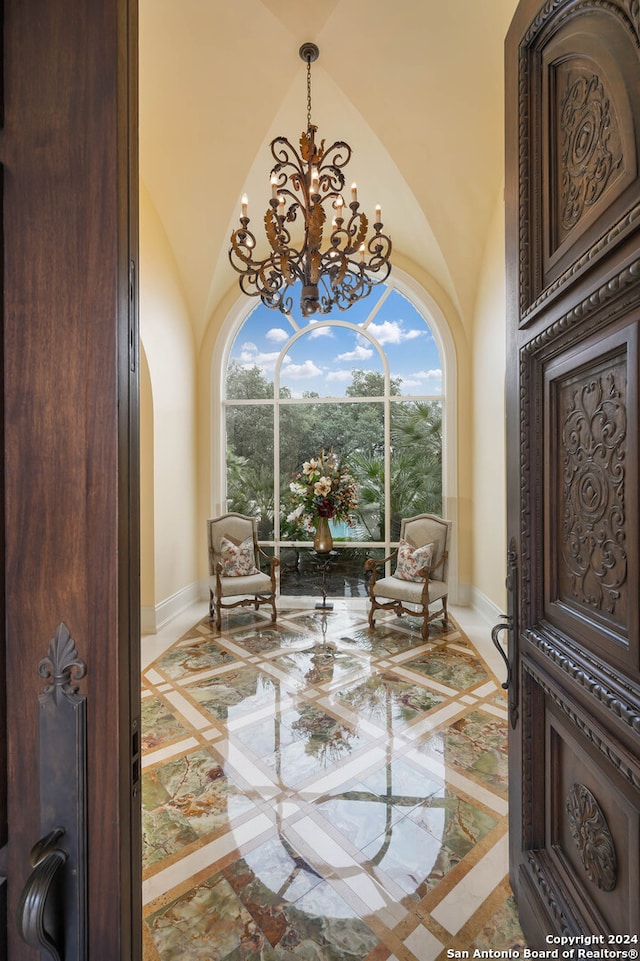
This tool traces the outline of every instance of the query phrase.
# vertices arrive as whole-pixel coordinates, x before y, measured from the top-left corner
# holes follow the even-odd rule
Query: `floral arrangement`
[[[310,532],[314,531],[317,516],[326,517],[353,526],[355,522],[353,513],[357,508],[357,483],[347,467],[333,451],[326,453],[322,451],[320,455],[304,463],[301,471],[296,474],[290,485],[291,499],[294,508],[287,518],[287,522]]]

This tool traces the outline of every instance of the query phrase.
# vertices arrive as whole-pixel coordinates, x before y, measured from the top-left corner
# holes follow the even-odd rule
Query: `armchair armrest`
[[[258,554],[260,558],[264,558],[269,561],[269,574],[272,584],[272,589],[275,593],[276,586],[275,579],[275,570],[280,564],[280,559],[274,556],[267,554],[258,544]]]
[[[372,594],[374,584],[375,585],[377,577],[377,566],[386,564],[386,563],[396,557],[398,553],[398,549],[396,549],[389,555],[381,559],[368,558],[365,563],[365,570],[371,571],[371,577],[369,587],[370,596]]]
[[[215,564],[216,591],[218,597],[222,596],[222,589],[221,578],[223,570],[223,564],[218,560]]]
[[[275,573],[276,569],[280,564],[280,559],[276,557],[270,557],[270,575],[272,587],[272,590],[275,594],[276,588],[276,577]]]
[[[438,562],[433,566],[429,567],[429,574],[431,575],[441,567],[445,562],[448,556],[448,551],[444,550]]]
[[[259,557],[264,558],[270,562],[270,566],[279,566],[280,560],[274,556],[267,554],[258,544],[258,551]]]
[[[395,549],[391,554],[386,557],[380,559],[370,558],[366,560],[364,565],[366,570],[371,570],[373,574],[377,566],[385,564],[392,559],[397,556],[399,550]]]

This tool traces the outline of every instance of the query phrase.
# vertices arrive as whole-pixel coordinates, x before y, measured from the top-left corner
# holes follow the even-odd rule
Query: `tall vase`
[[[333,549],[333,541],[329,525],[328,517],[319,516],[316,525],[316,532],[314,540],[314,550],[319,554],[327,554]]]

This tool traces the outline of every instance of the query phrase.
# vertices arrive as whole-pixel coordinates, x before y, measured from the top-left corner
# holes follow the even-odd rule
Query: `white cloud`
[[[424,331],[415,329],[403,330],[402,321],[385,321],[380,324],[371,323],[367,329],[381,344],[399,344],[416,338],[424,335],[427,331],[426,326]]]
[[[422,392],[429,393],[441,393],[442,385],[442,371],[439,369],[432,369],[428,370],[418,371],[407,375],[391,374],[392,378],[402,377],[402,388],[403,394],[416,388],[418,393]]]
[[[326,337],[333,338],[334,336],[333,330],[329,327],[323,326],[319,327],[312,328],[310,332],[309,337],[313,339],[321,337]]]
[[[268,371],[273,371],[276,362],[279,356],[279,352],[263,352],[258,350],[257,346],[252,342],[248,341],[242,344],[237,360],[242,366],[246,368],[254,366],[258,366],[263,372]]]
[[[337,360],[342,361],[357,361],[369,359],[373,354],[374,352],[372,348],[365,347],[361,345],[357,345],[353,351],[347,352],[338,355]]]
[[[277,343],[282,343],[286,342],[289,338],[289,334],[284,329],[280,328],[271,328],[266,334],[265,336],[267,340]]]
[[[312,360],[307,360],[300,364],[284,363],[282,370],[282,378],[293,379],[300,379],[308,377],[314,377],[321,376],[323,372]]]
[[[337,371],[332,371],[327,374],[326,379],[327,381],[348,382],[352,380],[352,374],[350,370],[335,370]]]

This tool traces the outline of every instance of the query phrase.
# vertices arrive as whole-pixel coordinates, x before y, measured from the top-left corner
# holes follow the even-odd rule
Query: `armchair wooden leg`
[[[276,606],[275,597],[272,597],[271,603],[272,609],[272,615],[271,619],[272,623],[275,623],[277,619],[277,611]]]
[[[375,625],[374,612],[374,606],[371,602],[368,617],[368,621],[370,629],[374,629]]]
[[[447,605],[447,596],[442,597],[443,619],[443,628],[446,629],[449,627],[449,623]]]
[[[209,592],[209,619],[212,620],[214,619],[214,597],[213,592],[210,587]]]
[[[421,629],[422,638],[423,642],[427,642],[429,637],[429,617],[427,612],[423,618],[422,631]]]
[[[221,630],[221,607],[220,600],[218,600],[216,606],[216,626],[217,630]]]

